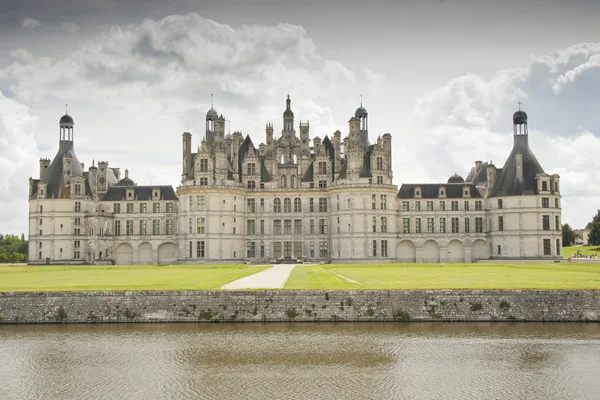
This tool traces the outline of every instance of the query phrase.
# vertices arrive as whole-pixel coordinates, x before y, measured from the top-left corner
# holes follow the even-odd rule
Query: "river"
[[[600,399],[600,324],[518,323],[392,323],[248,324],[130,324],[108,325],[42,325],[0,326],[0,399],[304,399]]]

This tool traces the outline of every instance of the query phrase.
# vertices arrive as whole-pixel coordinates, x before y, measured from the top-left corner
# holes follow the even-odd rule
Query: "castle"
[[[276,262],[286,260],[349,262],[470,262],[480,259],[561,259],[561,199],[558,176],[545,173],[529,147],[527,114],[520,109],[513,116],[514,147],[502,168],[477,160],[465,179],[455,173],[444,183],[402,184],[399,190],[392,182],[392,136],[388,133],[379,136],[374,144],[369,141],[367,110],[361,105],[349,121],[348,135],[343,137],[339,130],[323,138],[310,136],[309,121],[296,123],[288,95],[280,136],[275,137],[273,123],[266,124],[265,142],[255,146],[250,137],[237,132],[225,135],[225,119],[211,107],[206,116],[205,132],[196,152],[192,152],[192,134],[183,132],[182,173],[180,187],[138,185],[125,173],[103,161],[85,170],[74,150],[74,119],[66,113],[59,121],[59,149],[53,160],[41,159],[39,179],[29,179],[29,263],[34,264],[149,264],[245,262]]]

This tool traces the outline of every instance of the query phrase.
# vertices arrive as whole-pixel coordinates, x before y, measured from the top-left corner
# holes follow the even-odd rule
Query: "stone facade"
[[[328,262],[469,262],[479,259],[499,258],[542,259],[560,258],[561,222],[559,176],[545,174],[528,146],[527,115],[519,110],[513,117],[514,147],[503,168],[477,161],[466,179],[454,174],[446,183],[404,184],[399,189],[392,182],[392,136],[386,132],[373,143],[369,142],[368,111],[361,105],[350,119],[347,137],[338,130],[330,136],[311,138],[309,121],[296,123],[288,95],[283,117],[281,134],[275,137],[273,123],[266,124],[264,142],[256,147],[250,137],[237,132],[225,135],[225,118],[212,108],[207,112],[205,131],[196,151],[192,153],[192,134],[183,133],[181,185],[175,190],[170,186],[138,186],[127,174],[121,179],[119,168],[109,167],[108,162],[93,163],[86,172],[74,153],[74,121],[68,114],[60,119],[59,151],[53,161],[40,159],[40,179],[30,179],[29,263],[67,264],[96,263],[137,264],[244,262],[269,262],[304,259]]]
[[[575,322],[600,321],[600,292],[595,290],[549,291],[521,290],[429,290],[403,291],[399,290],[383,291],[364,290],[360,291],[233,291],[125,292],[0,293],[0,323],[49,323],[66,322],[73,323],[98,322],[201,322],[356,321],[547,321]]]

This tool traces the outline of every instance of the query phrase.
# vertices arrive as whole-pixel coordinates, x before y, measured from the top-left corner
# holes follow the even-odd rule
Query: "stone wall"
[[[203,322],[346,321],[594,321],[600,321],[600,290],[550,291],[518,290],[485,290],[375,291],[371,290],[353,291],[274,291],[195,291],[173,292],[164,291],[31,293],[27,292],[0,293],[0,323],[167,322]]]

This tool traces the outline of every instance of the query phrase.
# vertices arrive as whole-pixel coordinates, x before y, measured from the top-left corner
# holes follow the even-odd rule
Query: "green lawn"
[[[569,246],[567,247],[563,247],[563,257],[566,258],[574,257],[577,251],[580,250],[583,255],[590,255],[595,254],[600,257],[600,246]]]
[[[563,262],[559,263],[490,264],[484,263],[464,264],[375,264],[300,266],[295,267],[284,289],[320,289],[324,290],[347,289],[600,289],[600,265],[589,265]]]
[[[0,292],[23,291],[112,291],[135,290],[209,290],[218,289],[224,284],[261,271],[270,266],[224,265],[185,265],[159,266],[138,265],[134,266],[0,266]]]

